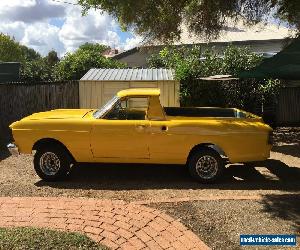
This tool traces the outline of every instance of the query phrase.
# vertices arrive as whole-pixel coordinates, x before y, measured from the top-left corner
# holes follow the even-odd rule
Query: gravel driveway
[[[53,183],[42,181],[36,175],[33,169],[32,160],[32,156],[9,157],[0,162],[0,196],[48,196],[95,197],[111,199],[121,199],[129,201],[138,200],[151,200],[187,197],[194,199],[201,197],[227,195],[283,194],[300,191],[300,158],[290,156],[275,152],[276,153],[272,153],[272,158],[259,167],[253,168],[238,164],[229,166],[226,170],[226,177],[221,184],[206,185],[200,184],[191,179],[186,169],[182,166],[154,165],[93,165],[86,164],[75,166],[67,181]]]
[[[159,207],[174,216],[179,218],[210,246],[216,249],[239,249],[238,235],[244,233],[300,233],[300,128],[281,128],[275,131],[275,145],[270,159],[253,167],[236,164],[227,166],[225,179],[221,183],[210,185],[200,184],[191,179],[185,167],[181,166],[129,164],[120,165],[112,164],[83,164],[75,166],[67,181],[52,183],[41,181],[34,173],[32,162],[32,156],[24,155],[17,157],[9,156],[5,150],[0,151],[0,196],[56,196],[79,197],[96,197],[104,199],[120,199],[128,201],[144,201],[153,202],[153,206]],[[238,201],[234,200],[234,196],[259,196],[263,198],[259,200]],[[205,201],[206,198],[232,196],[233,200]],[[168,201],[182,198],[189,201],[182,203],[158,202],[161,200]]]

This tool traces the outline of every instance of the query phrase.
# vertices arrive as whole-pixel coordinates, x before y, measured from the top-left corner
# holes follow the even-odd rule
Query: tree
[[[59,62],[59,59],[56,51],[53,50],[49,52],[45,59],[46,59],[46,60],[49,65],[49,66],[53,67],[55,65]]]
[[[24,45],[20,45],[20,47],[22,55],[22,60],[25,61],[32,61],[36,60],[41,59],[41,55],[33,49],[32,48],[28,48],[28,47]]]
[[[89,43],[87,42],[83,44],[78,48],[86,51],[89,51],[99,53],[101,54],[107,50],[111,48],[108,46],[97,43]]]
[[[0,33],[0,61],[7,62],[20,62],[22,59],[22,52],[19,43],[14,40],[15,39],[2,33]]]
[[[178,38],[181,33],[182,23],[185,23],[190,31],[200,36],[204,36],[207,38],[216,38],[224,27],[229,19],[234,22],[241,18],[249,25],[266,20],[269,15],[289,24],[290,26],[295,27],[299,30],[300,26],[300,1],[292,0],[150,0],[125,0],[121,1],[117,0],[78,0],[83,7],[84,14],[90,8],[98,8],[107,12],[118,19],[124,30],[132,29],[137,33],[147,38],[154,38],[163,41],[171,41]]]
[[[24,45],[21,45],[9,36],[0,33],[0,61],[11,62],[15,61],[17,62],[21,62],[20,76],[21,80],[26,81],[49,81],[53,79],[53,74],[52,69],[53,65],[49,66],[48,62],[37,52],[35,50]]]
[[[55,51],[50,51],[46,57],[43,57],[37,52],[35,50],[24,45],[20,45],[20,46],[22,53],[22,60],[20,73],[20,77],[22,81],[28,81],[35,82],[50,81],[54,80],[53,75],[54,67],[55,65],[59,60]]]
[[[55,76],[57,80],[79,80],[89,69],[94,68],[120,68],[125,67],[125,65],[115,60],[109,58],[105,58],[101,53],[108,47],[98,44],[85,44],[78,48],[74,53],[67,53],[55,67]]]

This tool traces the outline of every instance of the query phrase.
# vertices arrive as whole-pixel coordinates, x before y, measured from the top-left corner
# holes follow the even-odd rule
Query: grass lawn
[[[0,249],[6,249],[4,250],[15,249],[21,250],[38,249],[71,249],[73,250],[77,249],[84,250],[86,249],[99,250],[109,249],[93,241],[86,236],[82,235],[78,233],[70,233],[45,229],[22,227],[24,228],[0,228]]]

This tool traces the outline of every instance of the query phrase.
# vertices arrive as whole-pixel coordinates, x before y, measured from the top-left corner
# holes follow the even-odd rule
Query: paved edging
[[[138,201],[134,201],[130,202],[133,204],[142,205],[149,205],[155,203],[177,203],[184,202],[203,201],[210,201],[229,200],[262,200],[264,196],[260,195],[256,195],[242,196],[237,195],[233,196],[225,195],[221,195],[223,196],[209,196],[193,198],[176,198],[162,199],[142,200]]]
[[[45,197],[0,197],[0,227],[21,226],[25,226],[42,227],[84,233],[94,240],[103,244],[113,249],[153,249],[157,250],[162,249],[195,249],[199,250],[210,249],[195,234],[184,226],[177,220],[156,209],[137,204],[120,201],[103,200],[84,198],[67,198]]]

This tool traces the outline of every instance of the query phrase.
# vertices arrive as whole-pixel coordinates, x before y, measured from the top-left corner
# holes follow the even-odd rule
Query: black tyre
[[[215,151],[213,149],[205,148],[204,149],[200,149],[192,154],[188,162],[188,166],[191,176],[197,180],[202,183],[212,183],[218,181],[222,175],[225,167],[224,162],[220,155]]]
[[[46,181],[56,181],[64,179],[68,175],[72,161],[70,156],[68,152],[67,152],[65,148],[59,145],[48,145],[50,146],[45,146],[38,148],[34,156],[34,168],[38,176],[42,179]]]

